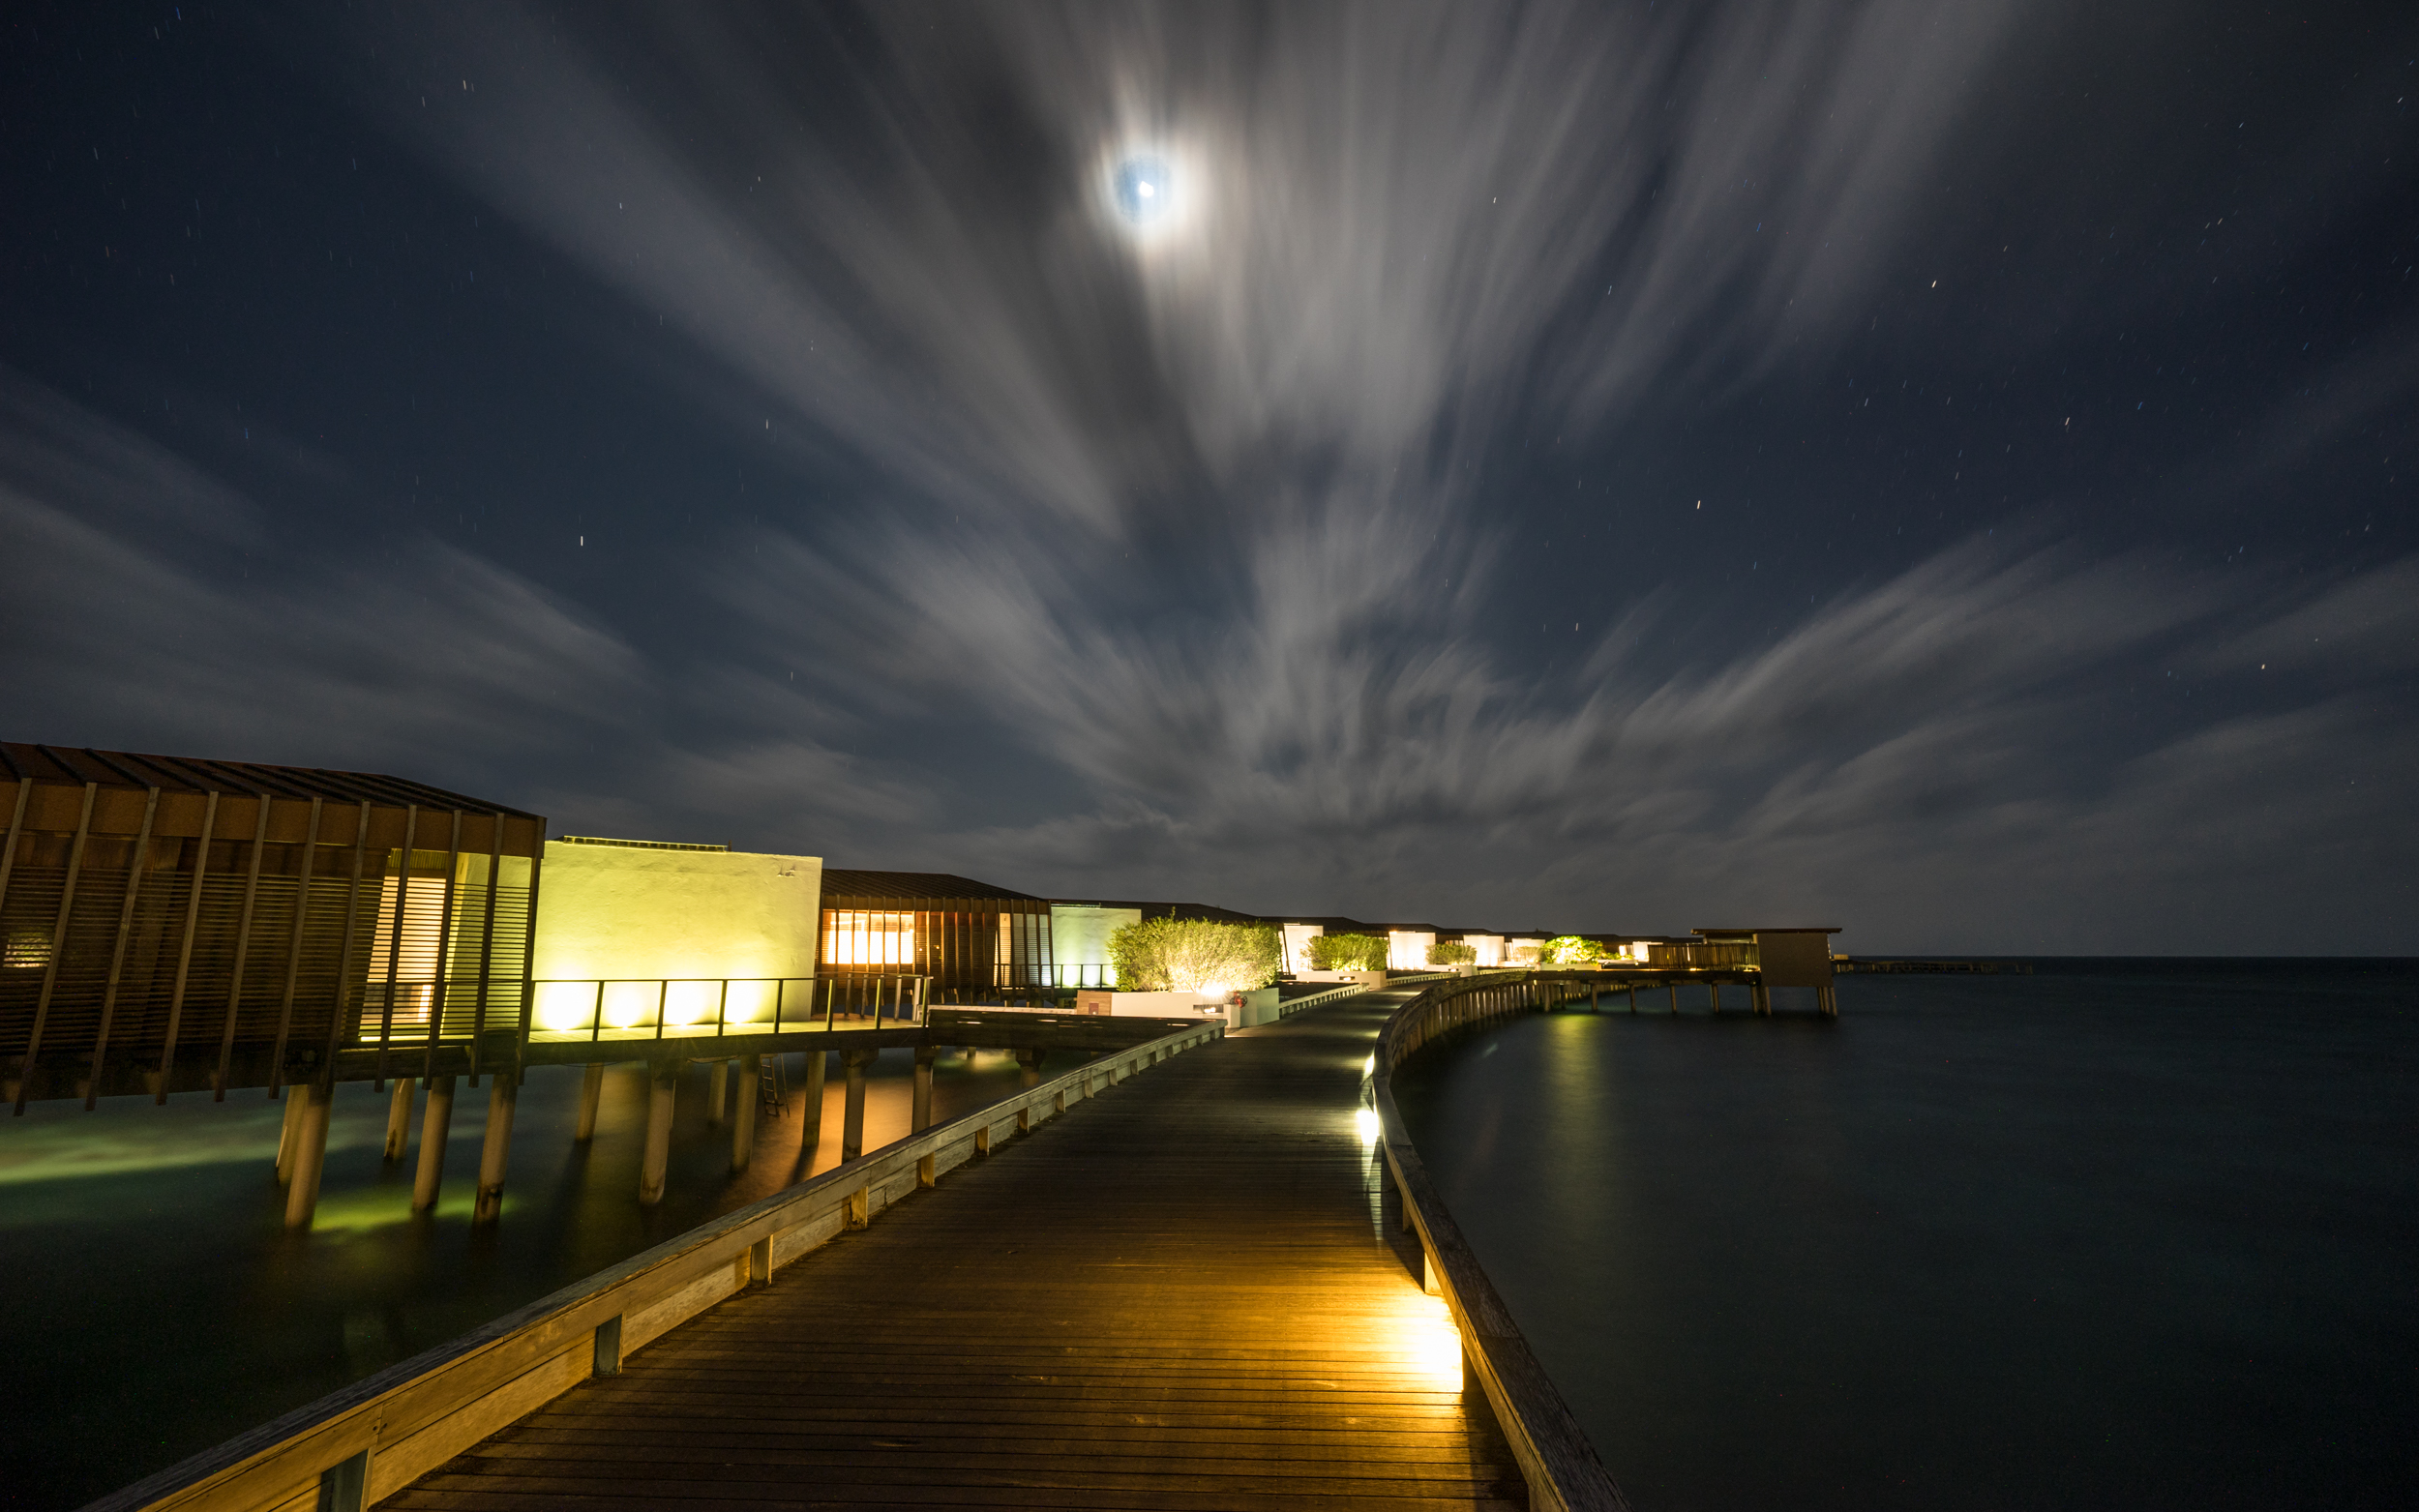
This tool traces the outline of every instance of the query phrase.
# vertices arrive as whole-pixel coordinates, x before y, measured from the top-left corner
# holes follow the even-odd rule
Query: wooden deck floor
[[[901,1506],[1185,1509],[1281,1506],[1426,1508],[1526,1505],[1518,1471],[1476,1387],[1465,1399],[1457,1340],[1440,1303],[1422,1294],[1356,1120],[1364,1059],[1399,993],[1318,1008],[1174,1061],[1086,1102],[776,1274],[772,1287],[728,1301],[398,1494],[382,1507],[493,1511],[675,1504],[685,1508]]]

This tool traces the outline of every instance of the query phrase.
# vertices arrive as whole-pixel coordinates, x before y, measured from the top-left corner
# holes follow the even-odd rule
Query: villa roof
[[[941,902],[983,900],[1047,904],[1045,899],[955,875],[825,868],[821,875],[821,891],[826,906],[835,900],[927,901]]]
[[[116,788],[182,793],[226,793],[294,799],[319,798],[402,809],[407,807],[504,815],[536,820],[539,815],[389,775],[39,744],[0,742],[0,770],[12,784],[29,779],[39,786]]]

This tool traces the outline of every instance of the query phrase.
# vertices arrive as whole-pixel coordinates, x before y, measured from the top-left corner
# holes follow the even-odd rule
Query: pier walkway
[[[1422,1290],[1417,1241],[1400,1234],[1364,1106],[1364,1069],[1386,1018],[1413,993],[1397,990],[1327,1005],[1157,1067],[1140,1083],[1109,1089],[941,1178],[941,1183],[772,1273],[771,1284],[732,1296],[380,1501],[380,1508],[496,1512],[541,1507],[971,1506],[1182,1509],[1293,1505],[1412,1508],[1525,1505],[1523,1478],[1478,1390],[1465,1388],[1460,1341],[1443,1304]]]

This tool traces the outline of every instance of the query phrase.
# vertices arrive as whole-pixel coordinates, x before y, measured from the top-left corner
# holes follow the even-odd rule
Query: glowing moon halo
[[[1155,155],[1143,154],[1126,158],[1118,163],[1113,174],[1112,196],[1119,215],[1133,227],[1148,227],[1168,218],[1175,205],[1173,176],[1165,160]]]

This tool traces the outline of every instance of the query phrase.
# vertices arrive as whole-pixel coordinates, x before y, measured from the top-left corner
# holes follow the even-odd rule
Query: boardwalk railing
[[[911,1136],[705,1225],[91,1504],[86,1512],[176,1509],[181,1512],[359,1512],[595,1375],[617,1374],[624,1355],[736,1292],[769,1283],[776,1270],[846,1230],[865,1228],[883,1208],[1069,1105],[1224,1033],[1213,1021],[1120,1050],[964,1116]]]
[[[828,973],[811,977],[699,979],[540,979],[533,982],[532,1043],[606,1042],[757,1035],[858,1026],[921,1024],[930,1001],[931,977],[913,974]]]
[[[1406,1131],[1390,1089],[1390,1076],[1407,1057],[1445,1032],[1496,1018],[1535,1011],[1586,991],[1576,983],[1544,980],[1523,973],[1461,979],[1430,987],[1389,1019],[1374,1056],[1372,1082],[1385,1163],[1399,1195],[1404,1226],[1417,1230],[1426,1260],[1426,1288],[1442,1295],[1461,1334],[1466,1360],[1486,1395],[1527,1482],[1533,1512],[1627,1512],[1627,1501],[1553,1383],[1535,1356],[1437,1192]]]

